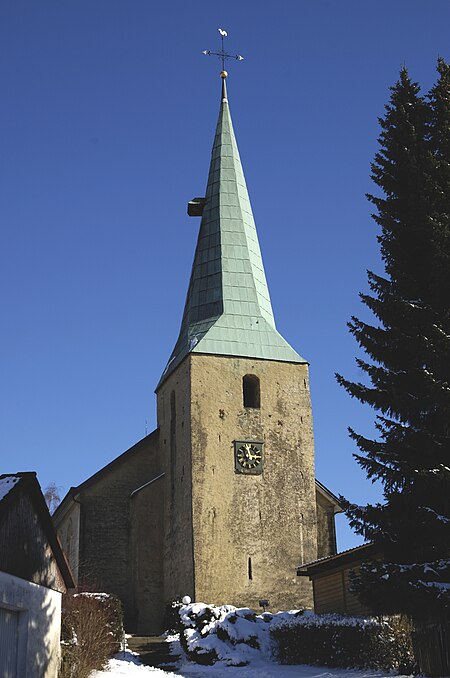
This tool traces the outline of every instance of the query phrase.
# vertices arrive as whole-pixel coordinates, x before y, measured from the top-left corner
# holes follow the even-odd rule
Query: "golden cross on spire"
[[[225,78],[228,74],[225,70],[225,61],[228,59],[233,59],[241,61],[245,58],[240,55],[232,55],[226,52],[224,48],[224,38],[228,37],[228,33],[224,29],[220,28],[218,30],[220,34],[221,38],[221,52],[213,52],[210,50],[204,50],[202,53],[205,55],[211,55],[216,56],[220,58],[222,63],[222,68],[221,77]]]

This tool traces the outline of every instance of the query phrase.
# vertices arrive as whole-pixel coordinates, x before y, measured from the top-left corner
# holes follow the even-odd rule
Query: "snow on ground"
[[[253,660],[248,666],[240,667],[229,666],[220,661],[211,666],[203,666],[192,662],[187,659],[181,647],[177,637],[170,637],[172,653],[182,657],[178,664],[177,675],[186,678],[295,678],[393,678],[393,674],[371,670],[360,671],[344,669],[331,669],[327,667],[318,667],[306,665],[280,665],[266,657]],[[411,678],[404,676],[396,676],[396,678]]]
[[[317,667],[302,665],[279,665],[271,662],[257,661],[248,666],[239,668],[227,666],[220,663],[210,666],[202,666],[185,661],[180,664],[176,674],[136,663],[136,658],[126,653],[110,661],[107,670],[93,673],[90,678],[144,678],[157,675],[169,677],[200,678],[317,678],[393,678],[393,674],[374,671],[356,671],[341,669],[330,669],[326,667]],[[408,678],[403,675],[395,678]]]
[[[189,678],[293,678],[386,678],[393,678],[392,674],[388,674],[374,671],[354,671],[339,669],[330,669],[326,667],[317,667],[302,665],[279,665],[267,662],[255,662],[248,666],[239,668],[226,666],[216,664],[210,667],[201,667],[197,665],[186,667],[182,666],[177,675]]]
[[[335,669],[305,665],[281,665],[272,660],[272,645],[269,631],[270,627],[286,621],[295,624],[317,623],[316,616],[309,612],[300,613],[296,611],[257,615],[251,609],[228,606],[208,606],[201,603],[188,604],[180,607],[180,617],[184,626],[184,635],[191,654],[197,651],[212,653],[219,660],[209,667],[189,661],[181,647],[178,635],[166,636],[165,641],[170,644],[170,651],[173,656],[170,667],[176,666],[173,672],[143,665],[135,653],[127,651],[110,660],[107,670],[92,673],[90,678],[144,678],[152,676],[179,676],[183,678],[365,678],[393,678],[394,673],[372,670]],[[375,622],[370,620],[347,618],[347,624],[367,625]],[[337,615],[327,615],[322,622],[330,624]],[[237,662],[245,662],[247,666],[237,666]]]
[[[268,660],[257,660],[245,667],[231,667],[219,662],[212,666],[202,666],[191,662],[184,658],[178,663],[177,673],[168,672],[155,668],[142,665],[136,655],[128,651],[119,654],[109,662],[107,670],[92,673],[90,678],[144,678],[156,675],[170,677],[178,676],[183,678],[316,678],[393,678],[393,674],[371,670],[362,671],[339,669],[332,669],[325,667],[316,667],[304,665],[280,665]],[[177,654],[182,652],[178,642],[172,640],[173,653]],[[405,676],[398,676],[395,678],[410,678]]]
[[[146,678],[146,676],[154,675],[165,676],[176,676],[176,674],[164,671],[160,669],[146,666],[143,665],[135,654],[129,651],[118,653],[114,658],[109,661],[107,669],[103,671],[96,671],[91,674],[89,678],[122,678],[126,677],[133,678]]]

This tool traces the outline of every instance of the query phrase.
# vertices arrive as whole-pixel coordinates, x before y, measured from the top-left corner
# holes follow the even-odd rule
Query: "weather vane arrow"
[[[233,55],[226,52],[224,48],[224,38],[228,37],[228,33],[224,29],[220,28],[218,30],[220,34],[221,38],[221,52],[213,52],[210,50],[204,50],[202,53],[209,56],[216,56],[220,58],[222,63],[222,73],[227,74],[225,70],[225,60],[232,59],[241,61],[245,58],[240,55]]]

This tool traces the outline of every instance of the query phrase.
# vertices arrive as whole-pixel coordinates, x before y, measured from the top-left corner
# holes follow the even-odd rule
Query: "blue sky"
[[[76,486],[155,427],[155,388],[178,334],[199,222],[186,216],[186,201],[204,193],[219,102],[219,61],[200,52],[220,48],[218,26],[228,29],[228,51],[244,54],[245,61],[230,63],[228,85],[231,111],[257,224],[278,330],[310,363],[316,447],[316,476],[333,491],[361,503],[380,496],[356,465],[346,426],[370,434],[374,413],[352,401],[333,379],[337,370],[353,380],[361,377],[353,360],[358,350],[345,325],[352,313],[368,319],[357,292],[367,290],[365,269],[382,270],[366,191],[371,191],[370,164],[377,146],[378,120],[403,63],[427,91],[434,81],[437,55],[449,59],[450,3],[442,0],[383,0],[244,2],[153,2],[149,0],[3,0],[0,6],[0,286],[2,317],[0,340],[0,445],[3,472],[36,470],[42,487],[54,480],[63,493]],[[341,550],[359,543],[339,517],[338,538]]]

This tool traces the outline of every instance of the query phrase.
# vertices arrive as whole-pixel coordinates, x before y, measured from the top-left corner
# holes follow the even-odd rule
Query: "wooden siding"
[[[356,572],[359,571],[359,567],[357,568],[352,568],[344,570],[343,574],[344,580],[346,601],[346,613],[352,615],[364,615],[369,614],[368,608],[361,603],[355,594],[354,594],[349,591],[350,583],[350,574],[352,570]]]
[[[64,581],[43,527],[32,501],[26,490],[22,490],[19,496],[10,506],[0,525],[0,570],[21,578],[62,592],[66,590]]]
[[[315,612],[319,614],[330,612],[337,612],[341,613],[345,612],[345,602],[342,579],[341,572],[334,573],[325,575],[314,580],[313,584],[314,598],[314,604]]]
[[[450,623],[448,618],[436,618],[430,617],[420,619],[415,621],[413,635],[413,645],[415,658],[419,665],[419,669],[427,676],[450,676]]]
[[[335,613],[355,615],[364,615],[369,614],[368,608],[361,604],[357,597],[349,591],[350,579],[350,572],[359,570],[359,564],[343,569],[338,569],[315,576],[313,580],[314,602],[314,606],[315,612],[319,614],[336,612]]]

